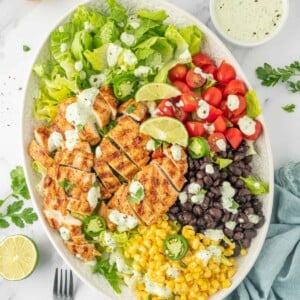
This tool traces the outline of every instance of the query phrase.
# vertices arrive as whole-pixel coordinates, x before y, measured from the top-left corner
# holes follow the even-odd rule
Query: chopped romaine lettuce
[[[246,93],[245,97],[247,104],[247,115],[252,118],[256,118],[257,117],[262,113],[262,108],[261,110],[259,99],[258,99],[255,91],[254,90],[250,90]]]
[[[88,50],[84,51],[84,55],[89,62],[92,66],[94,70],[101,71],[105,70],[108,66],[107,57],[107,51],[109,44],[106,44],[102,46],[93,50],[93,51]]]
[[[244,182],[246,187],[255,195],[260,195],[265,194],[269,192],[269,187],[268,183],[258,180],[255,177],[251,176],[249,177],[240,177],[243,182]]]
[[[127,18],[126,9],[115,0],[107,0],[110,10],[110,18],[118,23],[123,23],[126,22]],[[122,24],[118,24],[120,25]]]
[[[190,50],[191,55],[193,55],[199,52],[200,52],[201,48],[202,36],[203,35],[199,28],[197,26],[193,25],[182,28],[179,31],[181,35],[185,40],[187,43],[189,47],[189,52]]]
[[[110,20],[112,21],[107,21],[96,34],[94,38],[94,43],[95,47],[99,47],[105,44],[114,42],[119,39],[120,35],[120,32],[114,21]]]
[[[157,11],[152,11],[144,9],[143,10],[139,10],[137,11],[137,15],[142,18],[146,18],[149,19],[156,21],[163,21],[168,17],[167,13],[163,10]]]
[[[84,30],[76,33],[71,46],[71,51],[74,57],[78,60],[82,60],[83,58],[83,51],[92,49],[93,47],[93,39],[90,33]]]

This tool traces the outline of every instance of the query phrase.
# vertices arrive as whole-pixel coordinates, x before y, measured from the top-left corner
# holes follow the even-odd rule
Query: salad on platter
[[[107,0],[110,13],[106,14],[88,6],[79,6],[68,20],[50,34],[50,58],[35,65],[32,69],[40,79],[39,96],[35,101],[33,114],[40,123],[29,146],[29,155],[33,158],[32,168],[42,175],[37,187],[43,198],[44,215],[50,227],[57,230],[69,251],[80,260],[91,266],[93,272],[103,275],[118,294],[125,285],[134,291],[138,299],[190,299],[207,299],[220,290],[230,287],[232,278],[238,267],[236,257],[247,254],[247,250],[265,220],[259,196],[268,192],[268,184],[253,175],[251,161],[256,154],[255,141],[261,134],[263,126],[257,118],[261,113],[259,102],[254,91],[248,89],[245,83],[237,77],[234,67],[225,60],[218,65],[212,57],[202,51],[203,33],[195,24],[179,28],[167,22],[167,11],[142,9],[133,14],[115,0]]]

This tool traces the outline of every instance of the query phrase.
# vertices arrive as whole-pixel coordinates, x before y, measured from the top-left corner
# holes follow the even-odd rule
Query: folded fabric
[[[248,275],[244,280],[225,300],[300,300],[300,162],[291,162],[275,172],[275,186],[274,203],[270,227],[262,250],[255,264]]]

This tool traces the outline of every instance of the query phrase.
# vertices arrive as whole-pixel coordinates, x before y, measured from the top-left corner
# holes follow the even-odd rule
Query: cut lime
[[[22,235],[14,235],[6,238],[0,242],[0,275],[4,278],[8,280],[20,280],[25,278],[31,274],[34,270],[37,264],[39,256],[37,246],[31,239],[26,236]]]
[[[183,123],[176,119],[168,117],[154,117],[156,118],[151,118],[142,123],[140,127],[140,132],[150,136],[153,138],[168,142],[173,144],[177,144],[186,147],[188,143],[188,133]]]
[[[158,100],[167,99],[181,95],[181,93],[178,89],[171,85],[164,83],[150,83],[141,87],[137,92],[135,96],[135,99],[137,102],[142,101],[154,101]]]

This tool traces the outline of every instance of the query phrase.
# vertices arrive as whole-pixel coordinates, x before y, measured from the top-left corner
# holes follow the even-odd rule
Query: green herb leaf
[[[23,51],[26,52],[30,51],[31,49],[29,46],[25,45],[23,45]]]
[[[84,127],[84,125],[80,124],[79,123],[76,127],[79,132],[83,131]]]
[[[20,211],[24,204],[23,200],[18,200],[20,201],[17,201],[11,204],[7,207],[7,215],[10,216],[19,211]]]
[[[132,104],[126,109],[126,113],[130,114],[136,110],[136,106],[133,104]]]
[[[230,208],[231,209],[235,209],[239,208],[239,204],[234,200],[232,200],[232,204]]]
[[[13,215],[12,217],[11,215],[11,219],[14,224],[18,227],[23,228],[25,227],[23,220],[18,216],[17,215]]]
[[[0,208],[2,206],[5,201],[6,200],[0,200]]]
[[[70,190],[74,187],[75,187],[75,184],[71,183],[67,178],[63,178],[65,179],[61,182],[59,182],[59,186],[63,188],[65,192],[68,192]]]
[[[33,224],[34,221],[38,220],[38,216],[37,215],[33,210],[33,208],[29,207],[31,208],[25,208],[19,216],[23,219],[25,223],[29,224]]]
[[[30,199],[30,196],[26,182],[23,169],[21,166],[17,166],[15,169],[10,172],[11,182],[11,187],[15,196],[21,196],[25,199]]]
[[[290,113],[290,112],[294,112],[296,107],[296,105],[294,104],[287,104],[289,105],[282,106],[282,109]]]
[[[0,228],[5,228],[9,227],[9,223],[5,220],[6,219],[0,218]]]
[[[96,123],[96,127],[98,132],[101,136],[106,136],[109,131],[117,125],[117,122],[115,120],[111,120],[103,129],[99,128],[99,127]]]
[[[244,182],[246,187],[255,195],[260,195],[265,194],[269,192],[269,187],[268,183],[261,181],[252,176],[248,176],[250,177],[240,177],[240,179]]]

